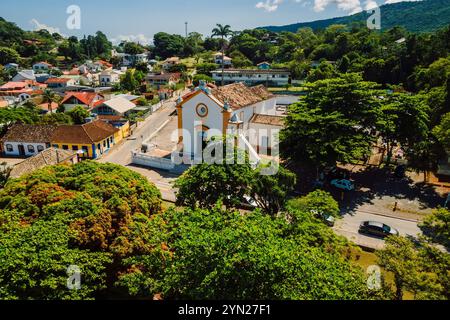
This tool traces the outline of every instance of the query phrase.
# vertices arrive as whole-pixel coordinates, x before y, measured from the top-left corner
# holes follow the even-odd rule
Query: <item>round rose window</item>
[[[207,106],[203,104],[199,104],[196,109],[197,113],[200,117],[206,117],[208,114],[208,110]]]

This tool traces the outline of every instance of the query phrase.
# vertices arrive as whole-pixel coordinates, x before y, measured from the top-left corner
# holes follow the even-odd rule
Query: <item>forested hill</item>
[[[395,26],[401,26],[412,32],[427,32],[436,30],[450,24],[450,0],[425,0],[416,2],[403,2],[381,6],[381,26],[383,30],[389,29]],[[295,32],[300,28],[310,27],[314,30],[324,29],[329,26],[335,24],[342,24],[349,25],[355,22],[366,22],[370,14],[362,12],[354,15],[310,22],[300,23],[282,26],[270,26],[259,28],[277,32],[286,31]]]

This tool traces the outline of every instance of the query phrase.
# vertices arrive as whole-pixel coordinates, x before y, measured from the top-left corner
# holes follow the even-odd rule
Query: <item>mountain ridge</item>
[[[425,0],[414,2],[400,2],[392,4],[387,4],[380,6],[381,14],[381,26],[382,30],[389,29],[395,26],[401,26],[412,32],[427,32],[434,31],[450,24],[450,0]],[[359,13],[348,16],[338,17],[328,19],[297,23],[279,26],[268,26],[256,28],[276,32],[286,31],[295,32],[299,29],[308,27],[314,30],[324,29],[329,26],[335,24],[342,24],[349,25],[355,22],[365,22],[373,13],[364,11]]]

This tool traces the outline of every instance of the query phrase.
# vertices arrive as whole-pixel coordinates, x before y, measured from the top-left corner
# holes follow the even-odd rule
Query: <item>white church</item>
[[[263,86],[248,87],[242,83],[236,83],[220,87],[202,82],[197,88],[179,99],[177,105],[179,146],[184,159],[196,160],[202,158],[206,142],[215,136],[231,135],[238,137],[240,147],[244,146],[251,158],[259,160],[263,157],[270,157],[278,147],[278,134],[283,127],[288,105],[293,103],[299,99],[293,96],[276,96],[271,93]]]

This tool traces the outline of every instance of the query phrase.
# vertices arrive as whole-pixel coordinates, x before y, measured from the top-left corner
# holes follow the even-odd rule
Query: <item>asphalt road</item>
[[[174,202],[176,198],[172,187],[172,183],[176,177],[172,176],[168,173],[164,172],[159,172],[150,168],[137,167],[132,165],[131,155],[132,151],[140,149],[143,142],[150,138],[155,132],[171,118],[171,114],[176,110],[175,107],[176,103],[172,101],[165,102],[163,107],[151,115],[134,130],[133,135],[102,157],[98,162],[107,163],[112,163],[124,166],[143,175],[159,189],[164,200]]]
[[[384,223],[398,230],[400,234],[405,236],[407,235],[417,237],[421,232],[418,226],[418,221],[405,220],[377,215],[368,212],[358,211],[353,215],[348,214],[336,223],[334,229],[337,234],[344,236],[358,245],[374,249],[382,249],[385,243],[383,240],[373,237],[359,234],[358,232],[360,224],[365,221],[374,221]]]

